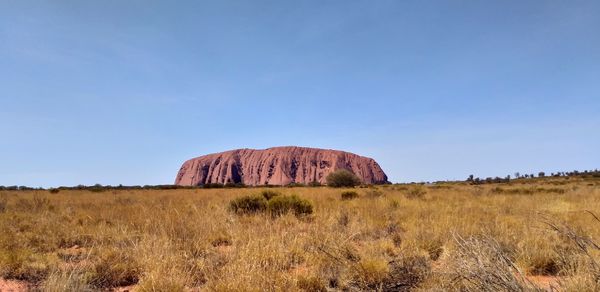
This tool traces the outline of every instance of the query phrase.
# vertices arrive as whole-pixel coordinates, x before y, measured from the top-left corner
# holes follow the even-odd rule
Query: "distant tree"
[[[538,174],[538,177],[545,177],[545,172],[541,171],[543,172],[539,172]]]
[[[472,173],[467,179],[468,182],[472,182],[474,180],[474,176]]]
[[[519,172],[515,172],[514,174],[515,178],[520,178],[520,173]]]
[[[361,184],[361,180],[353,173],[345,169],[341,169],[335,171],[331,173],[326,177],[327,185],[331,187],[353,187]]]

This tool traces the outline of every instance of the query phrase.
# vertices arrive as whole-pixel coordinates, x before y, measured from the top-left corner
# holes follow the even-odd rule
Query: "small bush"
[[[229,210],[235,213],[240,214],[252,214],[265,211],[267,207],[267,201],[264,196],[258,195],[246,195],[248,196],[243,196],[230,201],[229,206]]]
[[[274,197],[281,195],[279,192],[271,190],[265,190],[261,192],[261,195],[267,200],[269,200],[273,198]]]
[[[341,199],[344,200],[351,200],[359,197],[358,193],[354,191],[345,191],[341,193]]]
[[[354,187],[361,184],[361,180],[357,176],[351,172],[345,169],[341,169],[335,171],[331,173],[326,177],[327,185],[331,187]]]
[[[295,195],[290,196],[277,196],[268,201],[267,205],[267,209],[271,216],[275,217],[283,215],[292,210],[296,216],[300,216],[305,215],[312,214],[313,210],[312,204],[308,200],[302,199]]]
[[[52,188],[48,189],[49,193],[54,194],[61,192],[60,191],[60,189],[56,188]]]

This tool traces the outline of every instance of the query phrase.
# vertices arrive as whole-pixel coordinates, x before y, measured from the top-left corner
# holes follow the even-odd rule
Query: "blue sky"
[[[528,172],[600,168],[600,2],[594,1],[26,1],[0,0],[0,185],[55,186],[85,184],[172,184],[181,163],[191,157],[237,148],[265,148],[273,146],[294,145],[346,150],[376,159],[393,182],[463,179],[470,174],[483,177]]]

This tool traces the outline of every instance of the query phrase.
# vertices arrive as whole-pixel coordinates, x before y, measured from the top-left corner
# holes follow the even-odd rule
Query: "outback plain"
[[[33,291],[324,291],[599,291],[600,285],[600,178],[595,176],[520,178],[501,183],[476,184],[465,182],[453,182],[429,184],[395,184],[349,188],[316,187],[132,189],[102,188],[94,189],[0,190],[0,290]]]

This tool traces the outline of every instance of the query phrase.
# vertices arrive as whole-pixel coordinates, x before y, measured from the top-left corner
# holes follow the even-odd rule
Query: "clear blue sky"
[[[86,184],[172,184],[181,163],[191,157],[232,149],[295,145],[347,150],[376,159],[394,182],[463,179],[472,174],[480,177],[530,172],[600,168],[600,1],[173,1],[48,1],[0,0],[0,185],[52,186]]]

